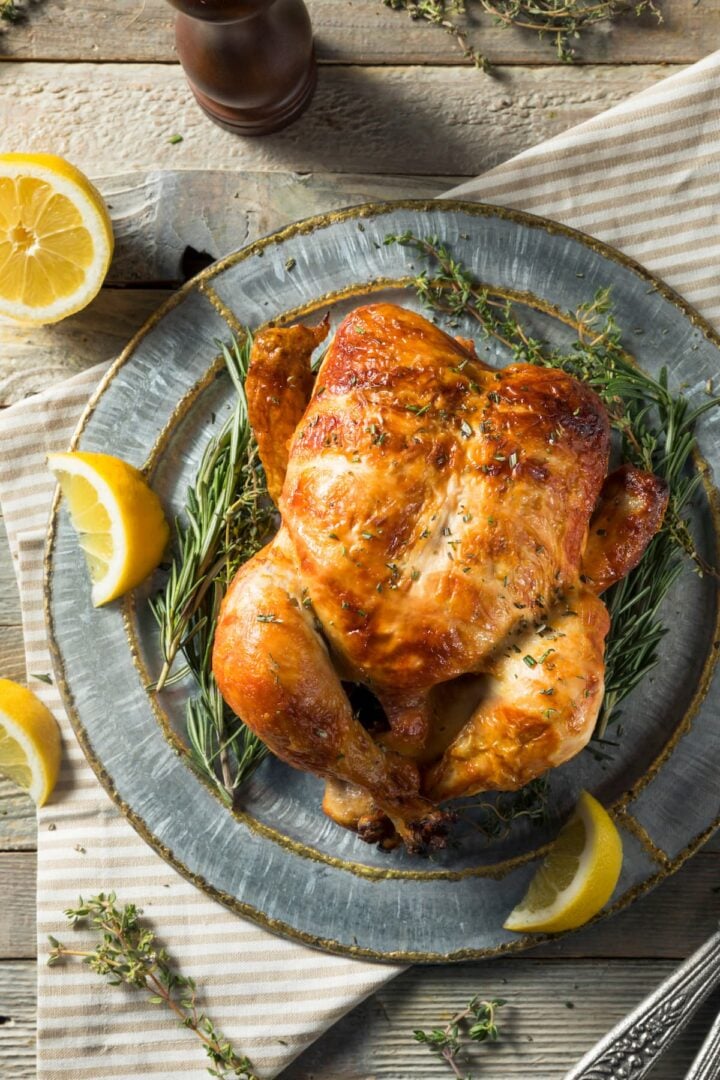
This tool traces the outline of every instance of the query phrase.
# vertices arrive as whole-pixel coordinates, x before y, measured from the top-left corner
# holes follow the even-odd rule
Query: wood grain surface
[[[470,1062],[476,1080],[561,1080],[568,1068],[603,1034],[674,969],[671,960],[575,960],[556,963],[528,959],[521,962],[507,960],[465,965],[462,969],[417,967],[403,974],[340,1021],[283,1074],[283,1080],[442,1080],[450,1075],[446,1066],[413,1038],[413,1029],[441,1026],[476,993],[489,997],[502,995],[508,1003],[498,1017],[503,1035],[499,1043],[472,1047]],[[3,1080],[35,1080],[34,1027],[35,968],[31,961],[0,962],[0,1022]],[[709,1000],[652,1074],[652,1080],[681,1080],[720,1004],[717,994]],[[62,969],[56,969],[56,977],[62,979]]]
[[[665,0],[663,25],[624,18],[587,36],[579,49],[580,66],[558,65],[551,46],[524,32],[499,29],[484,17],[473,22],[470,39],[500,65],[493,79],[462,65],[454,40],[439,30],[392,11],[376,0],[309,0],[321,66],[318,94],[301,122],[286,131],[260,140],[238,139],[210,125],[195,108],[174,57],[171,11],[165,0],[28,0],[22,22],[0,29],[0,150],[49,149],[65,154],[95,178],[111,207],[118,246],[107,286],[90,308],[61,325],[34,332],[0,323],[0,407],[116,355],[144,320],[205,254],[216,257],[297,218],[356,202],[406,196],[429,197],[625,99],[706,53],[719,38],[720,0]],[[412,1038],[413,1027],[440,1025],[475,993],[508,997],[502,1041],[495,1047],[480,1047],[471,1069],[476,1077],[554,1080],[713,929],[720,914],[720,841],[714,840],[673,878],[618,917],[522,956],[450,968],[413,968],[338,1023],[286,1072],[287,1080],[442,1080],[448,1069]],[[35,815],[30,801],[0,780],[0,1078],[7,1080],[35,1078]],[[15,574],[0,522],[0,675],[22,680],[26,677]],[[653,1076],[656,1080],[680,1080],[720,1002],[710,1002]]]
[[[163,0],[83,0],[82,4],[47,2],[29,4],[27,20],[7,31],[0,41],[0,55],[19,60],[92,60],[175,62],[171,10]],[[389,9],[378,0],[354,3],[349,0],[308,0],[320,62],[363,64],[458,64],[463,60],[452,38],[439,29]],[[629,16],[601,26],[577,45],[580,60],[606,64],[657,62],[687,63],[701,58],[720,29],[720,3],[716,0],[667,0],[661,5],[664,21],[660,26],[652,16],[644,16],[639,22]],[[554,63],[556,59],[552,42],[540,42],[535,34],[498,27],[489,16],[473,14],[467,21],[473,44],[498,63],[511,64]]]
[[[438,176],[475,175],[549,137],[594,116],[673,72],[665,65],[520,67],[501,69],[495,80],[478,82],[479,75],[463,68],[435,66],[329,66],[321,69],[316,94],[307,112],[292,126],[276,134],[254,139],[237,137],[211,124],[197,108],[178,67],[148,64],[16,63],[0,61],[0,127],[11,146],[34,150],[53,148],[95,177],[130,170],[145,171],[151,161],[155,169],[237,169],[244,173],[262,171]],[[171,145],[169,138],[181,134],[184,141]],[[194,211],[203,214],[203,202]]]

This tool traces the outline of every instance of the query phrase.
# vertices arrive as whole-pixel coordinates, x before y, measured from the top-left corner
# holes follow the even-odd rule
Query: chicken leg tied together
[[[355,718],[296,571],[285,532],[281,529],[274,541],[237,574],[225,599],[218,625],[213,660],[215,676],[224,699],[278,757],[297,768],[349,784],[367,794],[367,805],[379,807],[410,850],[419,851],[427,847],[442,846],[451,816],[437,808],[419,794],[419,772],[412,762],[381,748]],[[242,679],[236,677],[239,659],[242,663]],[[379,839],[373,832],[366,838]]]

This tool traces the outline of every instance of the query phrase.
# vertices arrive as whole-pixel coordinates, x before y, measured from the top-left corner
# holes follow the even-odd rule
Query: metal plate
[[[550,822],[543,828],[518,819],[508,835],[490,841],[468,822],[458,830],[458,843],[426,861],[399,851],[384,855],[328,821],[320,811],[321,782],[270,759],[244,789],[242,810],[232,814],[190,770],[179,734],[186,687],[173,688],[156,708],[143,687],[159,669],[158,640],[144,600],[156,581],[121,604],[93,610],[86,567],[61,501],[56,503],[49,538],[46,593],[57,680],[81,744],[102,782],[145,840],[199,888],[268,928],[330,951],[389,960],[458,960],[526,947],[539,939],[513,936],[502,929],[503,917],[521,897],[543,848],[584,787],[610,805],[623,833],[624,867],[610,910],[617,910],[677,868],[715,828],[720,817],[720,744],[716,727],[720,689],[713,663],[718,642],[716,582],[687,571],[668,599],[661,663],[624,705],[623,735],[608,761],[586,752],[551,774]],[[720,372],[719,340],[707,324],[663,284],[613,250],[567,228],[527,215],[476,204],[443,201],[398,203],[356,208],[300,223],[221,260],[180,290],[140,332],[103,381],[79,425],[75,447],[115,453],[140,467],[150,463],[153,482],[171,519],[180,509],[205,443],[233,399],[228,380],[218,373],[217,343],[242,323],[255,329],[268,320],[290,321],[329,310],[334,322],[369,297],[391,297],[417,307],[408,279],[419,268],[411,251],[382,243],[386,234],[405,231],[440,236],[460,260],[493,289],[525,293],[525,315],[539,334],[557,343],[569,340],[569,330],[548,311],[573,309],[609,285],[626,345],[650,374],[668,364],[672,385],[701,401],[706,381]],[[697,430],[706,481],[692,513],[696,545],[708,561],[717,563],[714,495],[708,479],[720,461],[720,414],[704,415]],[[500,350],[483,343],[481,353],[499,366],[507,360]],[[472,336],[473,325],[454,330]]]

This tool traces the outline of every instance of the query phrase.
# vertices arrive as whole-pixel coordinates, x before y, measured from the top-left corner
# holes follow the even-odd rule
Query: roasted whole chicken
[[[215,636],[213,670],[225,700],[282,760],[326,779],[324,811],[339,824],[389,848],[402,840],[411,852],[444,845],[453,813],[438,804],[482,791],[515,789],[578,753],[590,738],[603,695],[604,647],[610,617],[599,595],[636,565],[662,521],[668,496],[662,480],[627,465],[607,476],[610,440],[607,412],[594,390],[561,371],[518,363],[497,371],[479,360],[470,341],[453,339],[415,312],[385,303],[358,308],[341,323],[316,375],[311,374],[311,355],[328,333],[328,324],[266,329],[255,338],[247,382],[248,408],[271,495],[280,510],[282,525],[272,541],[239,570],[224,600]],[[382,722],[366,727],[350,704],[347,684],[361,684],[380,702]]]

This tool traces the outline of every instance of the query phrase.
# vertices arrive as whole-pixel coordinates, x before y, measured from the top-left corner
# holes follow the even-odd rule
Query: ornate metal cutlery
[[[720,931],[714,935],[670,976],[631,1013],[614,1027],[566,1076],[565,1080],[641,1080],[689,1021],[696,1010],[720,981]],[[713,1055],[720,1049],[720,1021],[716,1022],[688,1076],[688,1080],[714,1080],[715,1074],[712,1070]],[[711,1071],[704,1068],[703,1062],[707,1063]]]

